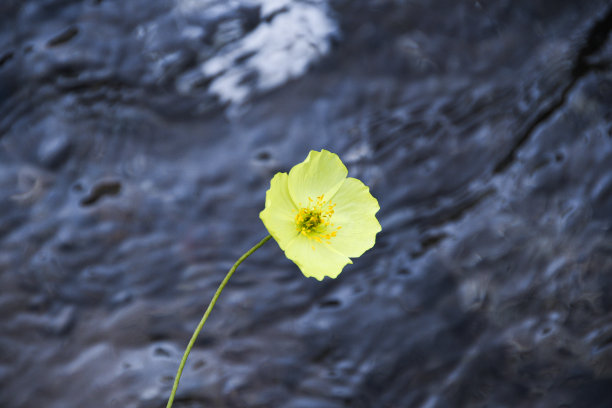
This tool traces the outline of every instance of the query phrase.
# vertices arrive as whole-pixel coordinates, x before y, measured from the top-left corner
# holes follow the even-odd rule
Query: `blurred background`
[[[272,241],[245,262],[230,281],[190,356],[174,407],[375,408],[434,407],[612,407],[612,5],[606,0],[3,0],[0,5],[0,406],[5,408],[164,407],[185,345],[220,281],[236,259],[268,233],[258,218],[271,177],[303,160],[312,148],[338,152],[352,175],[363,180],[380,202],[381,232],[374,248],[346,268],[337,280],[308,280]]]

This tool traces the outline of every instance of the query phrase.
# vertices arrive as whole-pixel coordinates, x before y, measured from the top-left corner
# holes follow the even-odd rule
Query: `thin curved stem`
[[[257,244],[239,258],[228,272],[218,288],[207,308],[200,322],[194,332],[188,344],[181,361],[176,375],[171,393],[166,408],[171,408],[172,406],[179,382],[181,376],[188,356],[213,307],[225,286],[239,265],[254,252],[272,237],[268,235]]]

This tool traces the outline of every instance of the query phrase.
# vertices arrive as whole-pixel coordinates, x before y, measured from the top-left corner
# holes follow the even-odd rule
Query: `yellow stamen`
[[[328,243],[330,243],[331,238],[336,236],[336,230],[328,234],[327,227],[333,226],[331,219],[334,213],[334,207],[337,205],[324,200],[324,194],[316,197],[316,201],[309,197],[308,200],[309,203],[307,207],[300,206],[295,217],[296,228],[299,233],[318,243],[323,243],[322,237]],[[335,228],[340,230],[340,227]]]

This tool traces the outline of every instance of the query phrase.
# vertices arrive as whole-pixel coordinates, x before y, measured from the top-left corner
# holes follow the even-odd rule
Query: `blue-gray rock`
[[[340,154],[352,175],[365,181],[379,200],[382,230],[375,247],[348,267],[337,280],[316,281],[304,278],[273,241],[267,244],[240,267],[224,291],[190,357],[178,391],[175,407],[329,408],[336,407],[612,407],[612,91],[612,8],[609,1],[539,0],[496,1],[244,0],[23,1],[4,1],[0,6],[0,363],[0,406],[13,408],[164,407],[184,347],[225,272],[239,256],[267,233],[258,217],[271,177],[303,160],[310,149],[327,148]]]

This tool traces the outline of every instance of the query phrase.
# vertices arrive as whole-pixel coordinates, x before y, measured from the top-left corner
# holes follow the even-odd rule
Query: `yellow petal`
[[[266,228],[277,242],[281,249],[285,250],[290,241],[298,234],[296,229],[295,218],[297,211],[296,207],[290,196],[288,188],[288,177],[287,173],[277,173],[271,181],[270,189],[266,192],[265,209],[260,213],[260,217]]]
[[[374,245],[376,234],[381,231],[381,227],[375,216],[380,207],[377,200],[370,193],[368,188],[360,180],[353,178],[347,178],[332,198],[332,202],[336,205],[334,214],[330,221],[334,224],[329,230],[333,230],[339,226],[342,228],[336,231],[336,236],[330,239],[330,245],[339,252],[349,257],[358,257]]]
[[[345,265],[352,262],[349,258],[335,250],[327,244],[321,243],[302,235],[298,235],[290,243],[285,251],[287,257],[297,264],[304,275],[308,277],[313,277],[321,281],[325,276],[336,278],[340,273]]]
[[[324,195],[324,200],[328,200],[333,196],[344,181],[348,173],[347,169],[337,155],[326,150],[322,150],[321,152],[311,151],[305,161],[295,166],[290,170],[288,182],[290,194],[295,204],[299,206],[307,206],[309,197],[314,200],[319,196]]]

